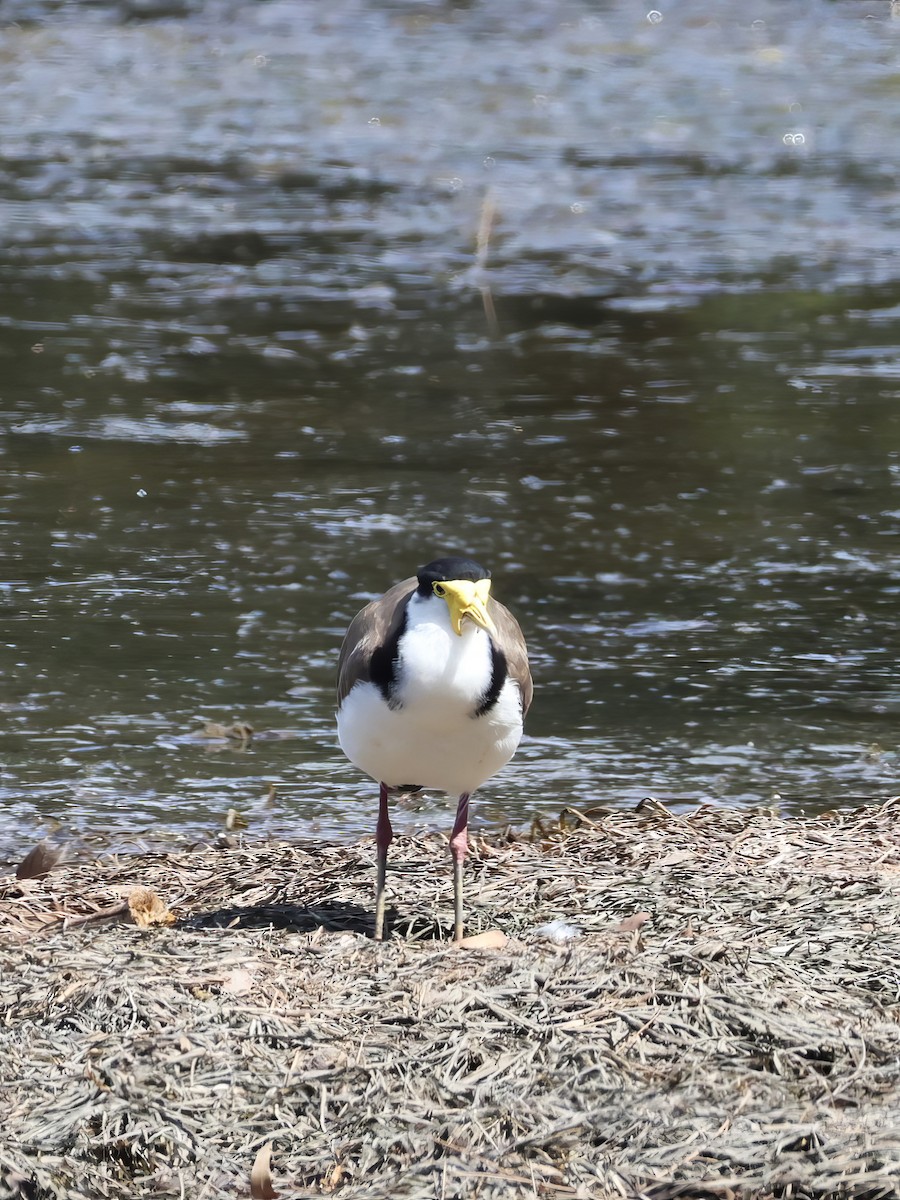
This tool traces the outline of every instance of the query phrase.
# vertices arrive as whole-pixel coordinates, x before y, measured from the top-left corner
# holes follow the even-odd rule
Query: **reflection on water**
[[[362,601],[446,549],[466,549],[494,568],[496,593],[518,614],[533,650],[537,690],[527,739],[513,765],[481,792],[476,817],[494,824],[656,795],[674,800],[819,808],[899,791],[896,747],[900,497],[899,310],[896,301],[898,135],[889,102],[899,29],[886,4],[761,5],[752,24],[685,2],[652,24],[631,5],[451,9],[346,3],[321,7],[233,2],[228,8],[18,5],[20,25],[6,29],[0,184],[0,362],[3,709],[0,848],[16,852],[50,821],[129,845],[175,830],[206,836],[236,807],[255,833],[343,836],[372,828],[375,789],[341,759],[333,736],[332,681],[341,632]],[[420,797],[401,812],[400,827],[448,824],[442,799]],[[242,721],[260,733],[249,745],[200,736],[205,723]],[[486,194],[495,210],[486,257],[476,260],[476,235]],[[500,327],[494,336],[482,302],[489,289]]]

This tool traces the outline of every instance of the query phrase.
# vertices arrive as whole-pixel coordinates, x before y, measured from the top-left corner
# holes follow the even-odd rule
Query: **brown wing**
[[[533,683],[529,666],[526,643],[519,624],[507,608],[499,602],[491,598],[488,603],[488,609],[497,629],[496,643],[506,656],[509,674],[519,685],[522,697],[523,717],[531,704],[533,693]]]
[[[417,578],[410,578],[392,587],[381,597],[365,606],[352,621],[342,644],[338,666],[337,702],[339,707],[356,682],[370,680],[369,667],[372,653],[394,633],[404,617],[406,601],[418,585]]]

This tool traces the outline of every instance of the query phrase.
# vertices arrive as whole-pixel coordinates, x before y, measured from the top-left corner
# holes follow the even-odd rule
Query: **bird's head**
[[[418,593],[424,597],[435,596],[445,601],[449,611],[451,626],[456,634],[461,636],[464,620],[468,619],[490,634],[496,634],[496,628],[487,608],[491,585],[490,573],[471,559],[460,557],[447,557],[429,563],[418,572]]]

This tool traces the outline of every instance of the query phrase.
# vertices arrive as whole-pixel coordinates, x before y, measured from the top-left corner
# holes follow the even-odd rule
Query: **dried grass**
[[[900,1067],[899,800],[826,819],[784,821],[775,815],[706,809],[682,818],[651,802],[637,812],[574,819],[574,828],[536,829],[533,839],[478,838],[467,874],[469,932],[499,927],[512,938],[502,950],[459,951],[443,941],[452,926],[451,878],[443,839],[398,839],[390,857],[391,940],[378,946],[365,935],[371,919],[374,847],[271,845],[71,863],[38,878],[0,879],[0,1196],[38,1200],[234,1196],[445,1197],[793,1197],[892,1197],[900,1194]],[[176,922],[139,927],[134,889],[147,889]]]

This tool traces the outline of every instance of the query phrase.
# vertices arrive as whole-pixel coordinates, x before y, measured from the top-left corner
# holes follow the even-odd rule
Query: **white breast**
[[[442,790],[455,795],[471,792],[510,761],[522,734],[521,698],[517,684],[507,678],[496,703],[482,716],[474,715],[490,684],[492,667],[489,635],[467,620],[459,637],[451,628],[446,603],[435,597],[422,598],[415,594],[409,602],[406,632],[401,640],[397,668],[397,683],[390,708],[379,688],[370,682],[356,684],[338,710],[339,741],[348,758],[373,778],[390,786],[413,784]]]
[[[409,603],[406,629],[400,647],[395,696],[397,703],[405,707],[421,705],[440,723],[448,710],[457,709],[469,714],[479,705],[490,683],[492,666],[489,635],[470,621],[464,622],[461,636],[455,634],[451,627],[446,603],[436,597],[424,598],[414,594]]]

